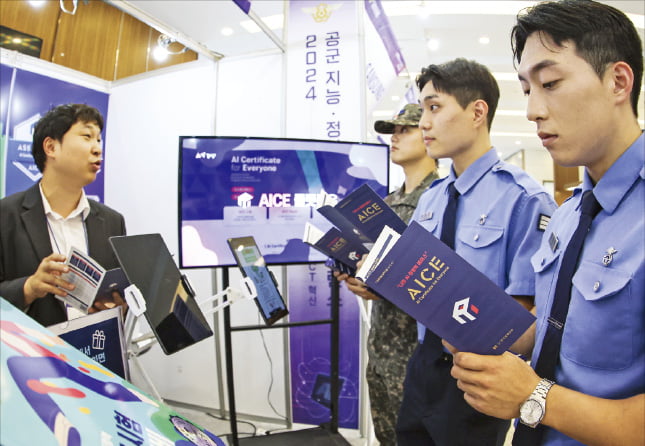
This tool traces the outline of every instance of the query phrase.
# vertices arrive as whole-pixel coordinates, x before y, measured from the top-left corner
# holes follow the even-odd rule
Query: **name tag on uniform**
[[[552,252],[555,252],[559,244],[559,241],[557,237],[554,233],[551,233],[548,240],[550,248],[551,248]]]

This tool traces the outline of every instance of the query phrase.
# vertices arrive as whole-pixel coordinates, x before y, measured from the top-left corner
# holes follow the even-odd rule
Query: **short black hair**
[[[32,155],[37,166],[40,172],[44,172],[46,157],[43,145],[45,138],[50,137],[57,141],[61,141],[66,132],[77,122],[94,123],[103,131],[104,121],[102,115],[96,108],[83,104],[66,104],[54,107],[36,123],[33,136],[32,147]]]
[[[608,65],[620,61],[627,63],[634,73],[634,83],[630,98],[634,114],[638,116],[637,108],[643,73],[643,51],[641,39],[632,21],[621,11],[611,6],[590,0],[564,0],[540,3],[522,11],[517,15],[517,24],[512,28],[511,37],[514,60],[519,64],[528,37],[536,32],[550,36],[558,46],[568,41],[575,43],[577,54],[590,64],[600,78],[604,75]]]
[[[456,59],[439,65],[432,64],[422,69],[421,74],[415,79],[420,92],[428,82],[432,82],[436,90],[453,96],[462,108],[479,99],[483,100],[488,104],[487,124],[490,131],[498,103],[500,94],[499,87],[493,75],[487,67],[477,62],[461,58]]]

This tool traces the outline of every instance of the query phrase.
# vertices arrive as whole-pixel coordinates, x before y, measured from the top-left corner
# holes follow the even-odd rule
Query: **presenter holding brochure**
[[[416,321],[385,299],[380,299],[368,290],[364,284],[353,277],[335,272],[338,280],[345,280],[348,289],[363,299],[373,300],[367,346],[369,358],[366,371],[370,400],[370,406],[376,436],[382,446],[396,446],[395,429],[396,417],[402,400],[405,366],[416,344]],[[394,163],[402,167],[405,177],[404,184],[386,197],[385,201],[407,225],[415,209],[420,196],[434,180],[438,178],[435,160],[427,155],[421,132],[418,126],[422,111],[418,104],[407,104],[390,120],[379,120],[374,123],[375,132],[391,135],[390,159]]]
[[[645,445],[645,141],[636,116],[643,73],[643,49],[638,30],[625,14],[601,2],[583,1],[543,2],[519,14],[511,35],[520,83],[527,97],[527,118],[536,123],[538,135],[556,163],[564,166],[585,166],[583,183],[554,214],[531,264],[536,274],[536,324],[517,351],[531,357],[531,367],[515,355],[486,356],[465,352],[456,353],[452,372],[466,401],[479,411],[498,418],[519,418],[512,445]]]
[[[102,165],[102,142],[103,118],[96,108],[81,104],[69,104],[55,107],[37,122],[34,130],[32,152],[36,165],[42,173],[42,179],[30,188],[0,200],[0,295],[43,325],[47,326],[68,320],[67,308],[56,296],[65,297],[75,286],[60,277],[70,269],[65,264],[67,254],[73,246],[87,253],[105,269],[118,268],[118,262],[108,242],[108,237],[125,235],[125,223],[122,215],[108,207],[86,197],[83,188],[94,181]],[[100,301],[89,311],[96,311],[113,306],[111,302]]]

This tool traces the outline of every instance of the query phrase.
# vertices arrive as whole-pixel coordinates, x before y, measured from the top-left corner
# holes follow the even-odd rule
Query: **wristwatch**
[[[548,393],[554,382],[547,379],[543,378],[537,385],[533,392],[524,403],[520,406],[520,421],[524,424],[534,429],[543,419],[546,409],[546,398]]]

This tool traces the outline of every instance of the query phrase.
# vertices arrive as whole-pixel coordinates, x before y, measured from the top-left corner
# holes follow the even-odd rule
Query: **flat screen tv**
[[[179,262],[181,268],[233,266],[236,262],[227,244],[227,239],[252,235],[268,264],[288,264],[326,261],[325,257],[302,241],[306,222],[326,231],[332,225],[316,211],[323,194],[332,194],[341,199],[354,189],[366,183],[382,196],[388,194],[389,150],[388,145],[314,140],[210,136],[181,136],[179,140],[179,229],[180,251]]]

